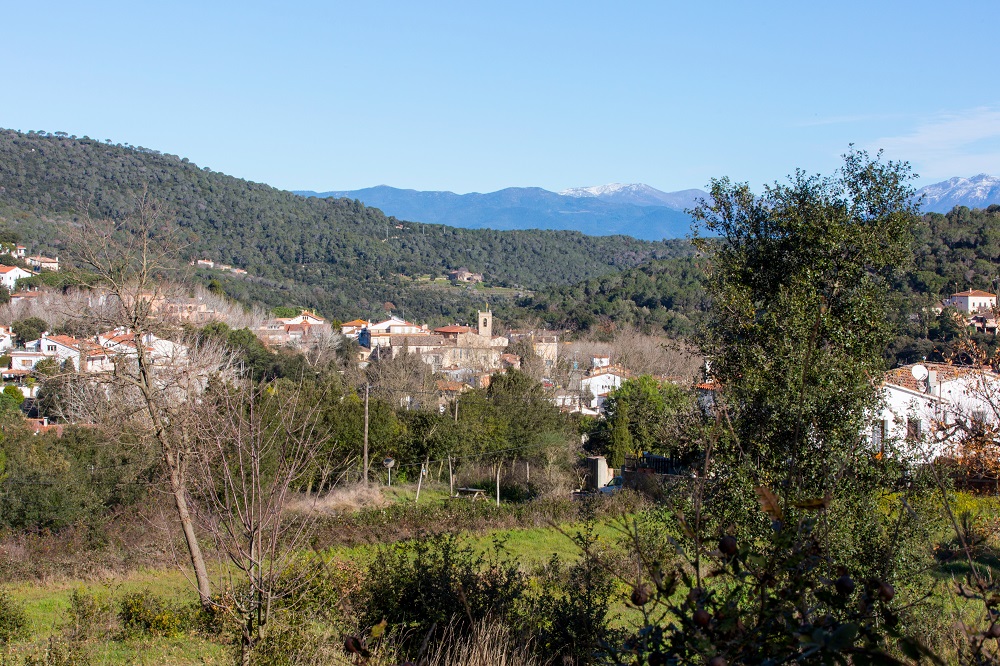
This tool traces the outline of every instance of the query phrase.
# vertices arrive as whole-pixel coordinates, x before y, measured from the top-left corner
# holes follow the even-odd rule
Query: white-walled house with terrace
[[[873,446],[886,454],[889,442],[897,442],[903,456],[913,460],[929,462],[939,457],[955,455],[955,434],[977,422],[996,425],[1000,422],[1000,375],[988,370],[937,363],[923,363],[904,366],[888,371],[883,387],[883,404],[881,412],[873,422],[870,437]]]

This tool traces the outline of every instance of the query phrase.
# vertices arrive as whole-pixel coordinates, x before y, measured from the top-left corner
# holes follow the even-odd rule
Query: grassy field
[[[74,591],[82,591],[116,603],[126,594],[148,590],[177,608],[194,609],[196,604],[194,586],[178,567],[139,571],[98,581],[53,580],[42,582],[24,582],[5,586],[6,593],[27,612],[29,638],[0,649],[0,653],[15,657],[15,665],[27,654],[39,655],[49,648],[50,641],[65,641],[69,623],[70,600]],[[192,631],[174,637],[124,636],[113,627],[103,638],[92,639],[81,644],[88,663],[97,665],[148,664],[231,664],[231,647]],[[577,526],[564,524],[556,526],[496,529],[464,534],[463,539],[484,553],[500,543],[508,557],[530,571],[544,564],[555,554],[565,561],[574,561],[582,554],[572,538]],[[1000,574],[1000,560],[995,556],[996,520],[1000,513],[1000,500],[959,494],[954,501],[955,514],[975,516],[989,537],[989,545],[976,551],[975,559],[992,570],[995,575]],[[351,546],[334,546],[323,553],[329,557],[363,566],[377,553],[380,543]],[[619,587],[613,611],[616,626],[627,626],[639,619],[637,611],[626,606],[627,586],[623,582]],[[623,537],[618,523],[610,518],[596,524],[597,542],[612,546]],[[963,577],[969,567],[962,556],[941,567],[937,573],[942,583],[942,594],[948,582]],[[402,505],[415,502],[415,486],[400,486],[385,490],[383,498],[390,503]],[[421,489],[420,504],[441,505],[456,501],[447,499],[447,492],[439,487]],[[68,665],[75,662],[55,662]]]
[[[64,637],[68,631],[70,600],[75,590],[115,602],[127,594],[143,591],[151,592],[176,607],[194,609],[197,601],[194,585],[179,567],[139,571],[98,581],[55,580],[46,582],[24,582],[6,586],[6,591],[27,613],[29,638],[16,642],[0,651],[19,660],[26,655],[40,655],[48,649],[50,642]],[[176,637],[125,637],[112,630],[107,637],[84,642],[80,648],[92,665],[144,664],[222,664],[231,662],[230,647],[191,631]],[[576,532],[573,525],[518,529],[495,529],[462,537],[483,553],[499,543],[510,558],[529,571],[544,564],[555,554],[567,562],[580,557],[580,550],[570,537]],[[373,557],[380,544],[337,546],[324,551],[331,558],[363,565]],[[415,502],[416,490],[412,485],[385,489],[384,496],[389,502],[399,504]],[[446,489],[421,489],[420,504],[438,504],[449,502]],[[596,534],[599,540],[611,544],[620,536],[609,520],[597,525]]]

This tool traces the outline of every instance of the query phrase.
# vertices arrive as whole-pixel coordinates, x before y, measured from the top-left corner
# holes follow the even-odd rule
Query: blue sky
[[[725,175],[757,185],[782,178],[797,167],[829,173],[850,143],[912,162],[922,184],[957,175],[1000,174],[1000,94],[994,33],[1000,21],[999,2],[585,2],[286,2],[5,2],[0,89],[0,127],[57,131],[139,145],[187,157],[201,166],[287,189],[354,189],[378,184],[465,192],[533,185],[555,190],[611,182],[644,182],[664,190],[704,187],[711,177]]]

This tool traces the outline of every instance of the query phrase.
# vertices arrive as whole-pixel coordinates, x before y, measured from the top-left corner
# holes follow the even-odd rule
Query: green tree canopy
[[[878,400],[879,380],[885,368],[884,353],[892,337],[890,290],[899,270],[909,262],[909,231],[915,221],[909,166],[854,151],[845,155],[843,167],[832,177],[809,176],[798,170],[788,184],[774,184],[756,196],[747,185],[723,179],[712,181],[711,200],[694,210],[703,229],[719,238],[702,238],[697,242],[710,256],[708,282],[714,302],[702,347],[716,378],[721,382],[743,452],[756,460],[757,483],[788,482],[788,487],[824,493],[830,470],[839,468],[856,449],[868,417]]]
[[[36,317],[29,317],[21,320],[14,321],[11,326],[14,333],[21,344],[37,339],[45,332],[49,330],[49,324],[43,319]]]
[[[666,454],[672,453],[667,438],[670,419],[689,403],[689,397],[683,389],[669,382],[661,382],[649,375],[643,375],[626,381],[619,387],[610,392],[604,405],[607,418],[603,425],[606,430],[605,438],[609,441],[609,462],[614,467],[620,467],[624,461],[624,456],[642,451]]]

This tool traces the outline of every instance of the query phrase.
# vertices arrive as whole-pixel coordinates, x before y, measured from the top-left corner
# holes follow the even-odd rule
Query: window
[[[921,436],[921,421],[916,418],[908,417],[906,424],[906,438],[909,440],[918,440]]]
[[[872,443],[874,447],[878,449],[880,455],[885,455],[886,421],[879,419],[873,422],[872,429]]]
[[[47,345],[46,347],[46,351],[53,352],[57,351],[56,350],[56,346],[54,345]]]

